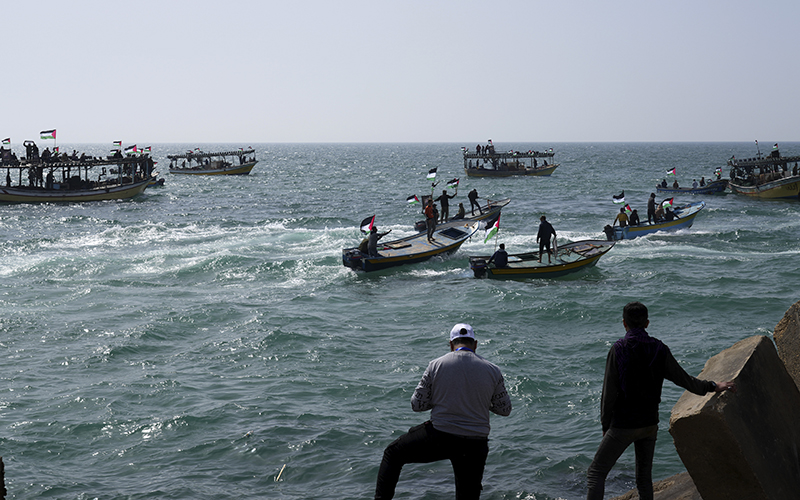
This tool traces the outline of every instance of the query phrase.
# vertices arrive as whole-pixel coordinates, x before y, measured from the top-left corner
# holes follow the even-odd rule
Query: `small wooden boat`
[[[503,153],[496,153],[491,145],[478,152],[471,152],[465,148],[463,152],[464,168],[466,175],[473,177],[499,177],[522,176],[550,176],[559,165],[553,162],[554,153],[552,149],[544,151],[530,151],[524,152],[514,151]],[[540,165],[538,159],[542,160]]]
[[[102,158],[83,155],[72,157],[65,154],[53,156],[45,159],[38,156],[38,149],[32,141],[25,141],[26,149],[37,154],[28,153],[26,157],[19,159],[4,159],[1,168],[5,168],[7,172],[5,185],[0,187],[0,202],[25,203],[100,201],[126,199],[140,194],[148,187],[152,176],[153,161],[148,154],[124,157],[119,154]]]
[[[707,183],[703,186],[698,186],[697,188],[689,187],[680,187],[676,188],[670,187],[663,187],[660,185],[656,185],[657,192],[668,194],[713,194],[724,193],[728,185],[728,179],[719,179]]]
[[[248,175],[258,162],[254,150],[251,148],[247,150],[205,153],[200,151],[195,151],[179,155],[167,155],[170,162],[169,173],[174,174],[199,175]],[[233,159],[238,158],[238,162]]]
[[[450,224],[458,225],[464,222],[475,221],[493,221],[498,217],[501,212],[502,208],[510,203],[510,198],[495,201],[487,199],[487,203],[480,206],[480,213],[473,216],[474,212],[466,211],[465,217],[460,219],[450,218],[437,226],[444,226]],[[427,228],[425,220],[415,222],[415,229],[418,231],[426,231]],[[423,207],[431,197],[423,194],[422,199]]]
[[[631,239],[660,231],[664,231],[677,230],[691,227],[694,221],[694,219],[705,206],[705,202],[701,201],[674,208],[673,212],[678,217],[673,220],[654,223],[643,222],[637,225],[623,227],[606,225],[604,229],[606,236],[609,241],[616,241],[624,239]]]
[[[477,278],[483,277],[508,279],[521,278],[554,278],[586,269],[592,266],[615,245],[615,241],[597,240],[580,240],[572,243],[561,245],[556,250],[551,262],[547,262],[547,254],[542,255],[543,262],[538,261],[539,251],[517,254],[509,254],[508,267],[498,268],[493,264],[487,265],[490,256],[469,256],[470,267]]]
[[[349,248],[343,249],[342,254],[343,265],[356,270],[373,271],[406,264],[421,262],[429,259],[434,256],[446,254],[454,252],[484,224],[479,221],[466,221],[456,225],[449,225],[437,228],[434,233],[432,242],[427,241],[427,233],[420,233],[404,238],[384,243],[379,242],[378,249],[379,256],[370,256],[356,248]]]
[[[732,157],[727,163],[731,168],[729,185],[734,193],[762,199],[776,199],[797,198],[800,194],[800,176],[798,170],[798,162],[800,162],[800,156],[781,156],[776,143],[771,153],[766,157],[762,157],[760,153],[756,158],[738,159]]]

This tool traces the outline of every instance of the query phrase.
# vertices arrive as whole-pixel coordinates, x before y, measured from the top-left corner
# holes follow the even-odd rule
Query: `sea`
[[[673,167],[681,186],[710,176],[732,156],[755,157],[755,143],[494,143],[498,151],[554,150],[558,168],[551,177],[471,178],[464,174],[461,147],[476,148],[473,142],[404,144],[152,144],[152,153],[165,183],[129,200],[62,204],[2,204],[0,213],[0,447],[9,499],[371,499],[384,447],[430,414],[412,412],[409,399],[429,360],[448,352],[448,331],[457,322],[471,323],[479,341],[478,353],[501,368],[514,406],[510,417],[492,416],[489,454],[482,499],[571,500],[586,498],[586,472],[601,439],[600,400],[606,354],[614,341],[623,335],[622,308],[629,301],[642,301],[650,310],[650,333],[664,341],[690,375],[698,375],[709,358],[744,338],[771,334],[787,309],[800,298],[800,201],[766,201],[733,194],[675,196],[674,204],[706,202],[691,228],[620,242],[591,269],[558,279],[495,280],[475,278],[468,265],[469,255],[488,255],[502,242],[510,253],[534,250],[539,217],[544,214],[557,231],[559,242],[604,238],[602,230],[620,210],[611,197],[624,194],[625,202],[645,216],[648,196]],[[412,235],[421,210],[406,198],[439,192],[453,178],[461,179],[451,211],[475,188],[482,199],[512,199],[502,212],[498,237],[485,242],[482,229],[452,255],[372,273],[356,272],[342,265],[342,250],[361,242],[360,221],[373,214],[379,230],[393,230],[387,239]],[[169,174],[167,156],[199,147],[206,152],[253,147],[260,161],[249,176],[186,176]],[[402,472],[396,498],[435,499],[455,497],[450,463],[408,464]],[[662,397],[653,479],[660,480],[685,470],[668,433],[670,412],[683,390],[666,381]],[[607,499],[635,488],[633,449],[623,455],[607,480]],[[59,144],[61,150],[103,155],[113,146],[102,144]],[[800,154],[800,143],[780,144],[784,155]],[[437,167],[436,188],[425,176]]]

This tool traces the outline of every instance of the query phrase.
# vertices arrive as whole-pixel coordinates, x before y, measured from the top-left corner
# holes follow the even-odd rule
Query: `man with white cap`
[[[431,420],[412,428],[385,449],[377,480],[375,499],[385,500],[393,497],[402,467],[407,463],[426,463],[449,459],[454,469],[457,500],[478,499],[482,488],[481,483],[488,450],[488,443],[490,412],[507,417],[512,408],[500,368],[476,354],[477,344],[473,329],[469,324],[458,323],[450,331],[450,352],[430,362],[411,398],[412,409],[419,412],[431,410]]]

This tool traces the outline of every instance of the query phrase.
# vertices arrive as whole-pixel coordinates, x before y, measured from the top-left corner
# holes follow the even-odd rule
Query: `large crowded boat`
[[[219,152],[203,152],[198,149],[183,154],[167,156],[170,161],[169,172],[173,174],[200,175],[248,175],[258,162],[254,149]]]
[[[464,168],[466,175],[473,177],[498,177],[521,176],[550,176],[559,165],[553,162],[554,153],[552,148],[542,151],[531,150],[523,152],[518,151],[496,152],[494,145],[490,142],[485,146],[478,145],[474,151],[463,147]]]
[[[760,152],[756,158],[737,159],[733,157],[726,162],[731,168],[729,186],[733,192],[757,198],[768,199],[797,198],[800,193],[800,177],[798,170],[798,162],[800,162],[800,156],[781,156],[777,144],[775,144],[770,154],[763,158]]]
[[[53,153],[47,147],[40,155],[38,147],[33,141],[25,141],[26,157],[17,158],[11,149],[1,148],[0,153],[0,166],[6,170],[5,182],[0,185],[0,202],[34,202],[75,202],[124,199],[133,197],[143,192],[151,181],[154,162],[148,154],[128,156],[123,156],[119,151],[105,158],[88,156],[84,154]]]

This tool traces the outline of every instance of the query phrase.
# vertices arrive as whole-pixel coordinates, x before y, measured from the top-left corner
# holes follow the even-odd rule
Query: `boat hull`
[[[97,188],[89,190],[64,190],[54,189],[48,190],[36,188],[0,187],[0,202],[21,203],[71,202],[115,200],[131,198],[142,193],[151,181],[147,179],[135,183],[105,188]]]
[[[618,226],[613,227],[607,226],[612,232],[605,231],[608,239],[615,241],[626,239],[631,239],[661,231],[672,231],[692,227],[695,218],[701,210],[705,207],[705,203],[701,201],[678,208],[674,211],[679,218],[675,220],[652,224],[646,223],[634,226],[628,226],[623,228]]]
[[[468,222],[458,226],[439,227],[434,233],[434,242],[427,242],[427,233],[421,233],[410,237],[381,244],[378,249],[379,256],[370,256],[362,253],[356,248],[343,249],[342,256],[343,265],[350,268],[369,272],[398,266],[426,261],[435,256],[452,253],[459,249],[462,244],[478,230],[482,223],[478,222]]]
[[[755,186],[741,185],[730,182],[731,190],[735,193],[761,199],[788,199],[797,198],[800,194],[800,176],[791,176]]]
[[[559,165],[555,164],[539,168],[527,168],[516,170],[476,169],[478,168],[465,168],[465,175],[472,177],[500,177],[523,176],[550,176]]]
[[[232,166],[228,168],[208,170],[200,168],[172,168],[169,170],[170,174],[193,175],[248,175],[258,162],[257,160],[253,162],[247,162],[240,165]]]
[[[657,192],[668,194],[711,194],[724,193],[728,185],[728,180],[717,180],[709,183],[702,187],[694,188],[687,187],[683,188],[672,188],[670,187],[664,188],[660,186],[656,186]]]
[[[474,256],[470,257],[470,267],[476,277],[484,277],[500,279],[549,278],[556,278],[587,269],[595,265],[600,258],[613,248],[615,243],[603,240],[583,240],[558,247],[552,263],[538,263],[538,252],[532,252],[525,254],[510,255],[508,267],[498,268],[485,265],[489,257]],[[542,254],[545,259],[546,254]]]

